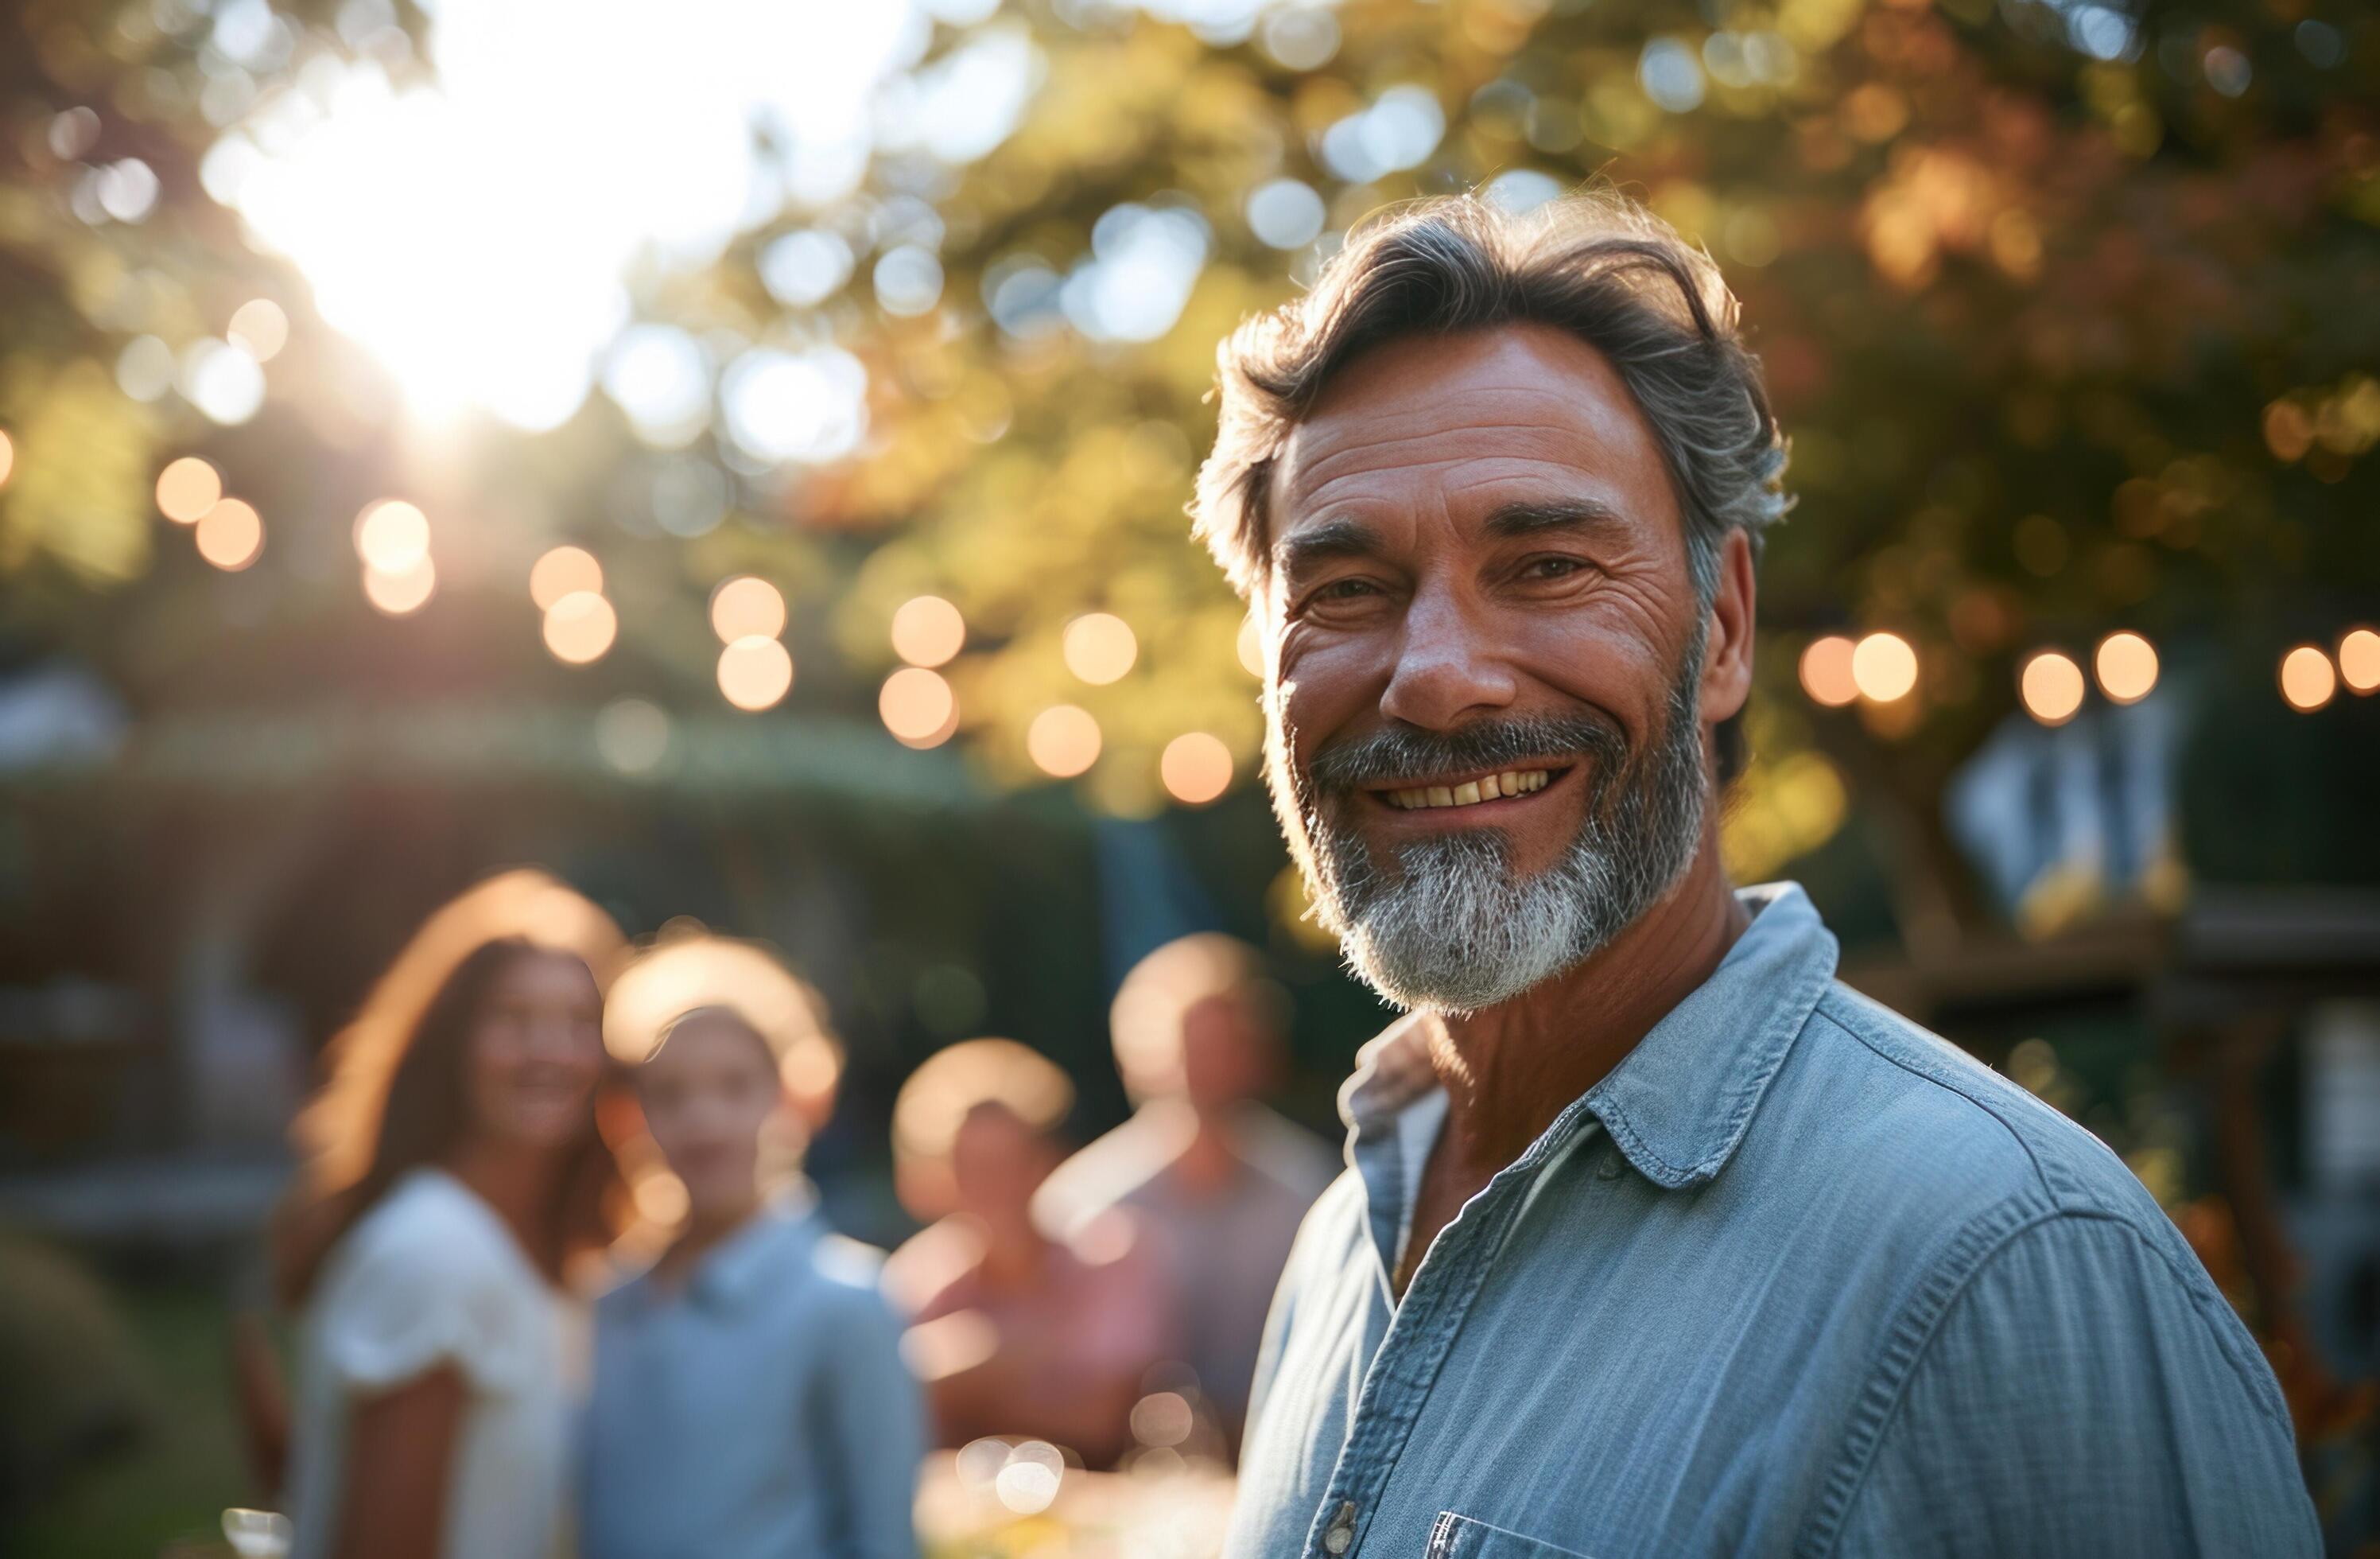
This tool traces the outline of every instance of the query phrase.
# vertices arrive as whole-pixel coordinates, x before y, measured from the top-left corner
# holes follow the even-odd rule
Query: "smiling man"
[[[1409,1015],[1366,1048],[1342,1096],[1352,1166],[1306,1219],[1269,1317],[1229,1553],[1243,1559],[1769,1553],[2170,1554],[2320,1552],[2281,1395],[2254,1345],[2152,1199],[2095,1139],[1947,1044],[1833,981],[1836,943],[1797,887],[1732,890],[1717,853],[1717,795],[1741,761],[1761,533],[1783,514],[1784,446],[1725,288],[1707,259],[1625,199],[1602,196],[1514,218],[1470,198],[1414,206],[1353,239],[1305,297],[1245,326],[1221,349],[1221,427],[1196,505],[1201,531],[1265,627],[1269,786],[1286,838],[1355,970]]]

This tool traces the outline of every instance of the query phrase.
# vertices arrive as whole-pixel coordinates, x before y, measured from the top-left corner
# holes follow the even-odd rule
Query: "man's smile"
[[[1464,810],[1487,808],[1479,822],[1524,810],[1550,787],[1557,786],[1574,771],[1575,764],[1544,764],[1483,772],[1475,771],[1415,777],[1411,782],[1391,786],[1366,786],[1363,792],[1378,805],[1399,811]]]

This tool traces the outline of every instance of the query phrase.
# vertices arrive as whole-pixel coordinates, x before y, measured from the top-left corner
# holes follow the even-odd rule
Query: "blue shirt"
[[[1836,943],[1798,887],[1740,895],[1755,918],[1718,968],[1458,1213],[1428,1248],[1400,1301],[1390,1289],[1424,1162],[1447,1107],[1410,1021],[1372,1042],[1342,1096],[1352,1165],[1305,1220],[1269,1316],[1228,1553],[1234,1559],[1543,1559],[1724,1553],[1932,1555],[2319,1554],[2321,1544],[2279,1389],[2256,1346],[2153,1198],[2094,1136],[1955,1049],[1833,980]]]
[[[898,1353],[901,1327],[878,1288],[876,1253],[829,1232],[816,1212],[777,1204],[699,1260],[681,1290],[668,1290],[646,1274],[629,1281],[597,1301],[593,1389],[584,1422],[579,1503],[581,1551],[586,1559],[914,1558],[913,1496],[925,1445],[923,1396]]]

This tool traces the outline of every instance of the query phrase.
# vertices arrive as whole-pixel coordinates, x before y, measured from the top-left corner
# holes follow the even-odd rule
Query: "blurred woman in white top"
[[[285,1498],[296,1529],[295,1558],[544,1559],[560,1546],[568,1431],[560,1280],[566,1261],[607,1243],[626,1203],[616,1166],[595,1127],[595,1093],[604,1072],[601,988],[622,945],[616,928],[595,906],[542,872],[518,871],[487,881],[433,914],[330,1050],[330,1080],[298,1126],[313,1156],[274,1229],[274,1266],[285,1301],[300,1310]]]

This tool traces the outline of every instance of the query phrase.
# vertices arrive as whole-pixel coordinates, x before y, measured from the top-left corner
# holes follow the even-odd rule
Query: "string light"
[[[591,591],[579,591],[562,596],[545,613],[541,633],[548,650],[566,664],[586,664],[601,658],[612,647],[617,633],[617,613],[604,597]]]
[[[283,310],[272,300],[259,298],[244,304],[232,314],[226,331],[226,340],[246,349],[258,363],[268,361],[283,348],[288,337],[288,320]]]
[[[920,749],[940,746],[956,730],[956,700],[949,683],[934,670],[910,665],[894,672],[884,683],[880,694],[880,713],[889,732],[905,745]]]
[[[368,565],[363,571],[363,589],[370,604],[389,616],[405,616],[421,608],[431,598],[436,587],[436,571],[432,561],[425,553],[405,569],[388,572]]]
[[[416,505],[398,499],[382,499],[368,505],[358,513],[354,530],[354,544],[364,564],[374,572],[391,576],[403,576],[427,557],[431,534],[428,518]]]
[[[2380,633],[2369,627],[2357,627],[2347,632],[2339,641],[2337,660],[2342,679],[2350,689],[2359,695],[2367,695],[2380,689]]]
[[[164,466],[156,481],[155,497],[159,509],[168,519],[184,524],[196,523],[223,498],[223,485],[219,473],[208,461],[197,457],[181,457]]]
[[[1180,803],[1191,806],[1206,805],[1222,795],[1232,781],[1233,763],[1229,748],[1219,738],[1206,732],[1192,732],[1177,737],[1164,748],[1160,763],[1160,778],[1170,795]]]
[[[1026,750],[1034,764],[1056,778],[1070,778],[1087,772],[1098,759],[1102,740],[1099,726],[1090,713],[1077,706],[1062,704],[1043,710],[1033,719],[1026,732]]]
[[[783,594],[771,583],[756,577],[745,576],[726,579],[712,591],[709,613],[715,634],[724,644],[748,638],[774,639],[785,627],[788,613]]]
[[[1814,701],[1827,707],[1844,707],[1856,700],[1861,690],[1853,676],[1852,663],[1855,651],[1852,640],[1842,635],[1827,635],[1813,640],[1805,649],[1799,662],[1799,677],[1804,691]]]
[[[892,615],[890,635],[894,653],[913,666],[924,668],[941,667],[956,656],[964,646],[966,632],[964,618],[956,606],[943,598],[929,595],[917,597],[902,604]]]
[[[1859,694],[1876,703],[1891,703],[1908,695],[1915,687],[1918,676],[1918,661],[1913,648],[1900,636],[1888,632],[1874,632],[1861,639],[1853,648],[1850,664],[1852,677]]]
[[[2141,634],[2120,629],[2103,638],[2095,653],[2094,667],[2100,688],[2112,703],[2122,705],[2137,702],[2154,689],[2159,676],[2159,660],[2154,646]]]
[[[250,566],[260,555],[265,541],[260,514],[243,500],[226,497],[211,506],[197,521],[194,537],[198,552],[205,561],[226,572],[236,572]]]
[[[532,601],[540,611],[550,611],[563,597],[578,592],[601,593],[604,578],[600,565],[590,553],[571,544],[550,549],[536,561],[530,572],[529,589]]]
[[[2338,677],[2331,662],[2320,648],[2310,644],[2295,647],[2286,653],[2279,665],[2278,681],[2283,697],[2292,707],[2303,713],[2312,713],[2328,704],[2337,692]]]
[[[1261,680],[1265,673],[1260,629],[1252,614],[1244,619],[1238,631],[1235,647],[1240,664],[1249,675]]]
[[[787,649],[775,638],[755,635],[737,639],[723,648],[717,663],[717,682],[723,697],[735,707],[750,713],[767,710],[782,700],[792,686],[795,669]]]
[[[2044,651],[2028,658],[2020,674],[2020,696],[2029,713],[2043,725],[2055,726],[2070,721],[2080,709],[2086,690],[2082,668],[2069,656],[2058,651]]]
[[[1137,657],[1137,643],[1132,628],[1122,618],[1107,613],[1091,613],[1076,617],[1067,625],[1062,637],[1062,652],[1066,665],[1082,681],[1096,686],[1114,683],[1128,673]]]

